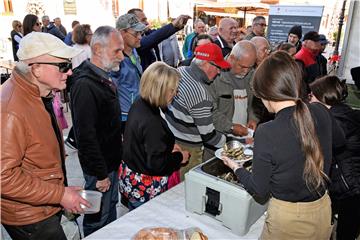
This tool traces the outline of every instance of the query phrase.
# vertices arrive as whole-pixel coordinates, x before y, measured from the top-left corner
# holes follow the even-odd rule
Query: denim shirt
[[[132,104],[139,95],[139,90],[140,80],[142,73],[142,68],[139,55],[137,54],[136,49],[133,49],[133,55],[135,60],[136,60],[135,64],[131,61],[130,57],[125,54],[125,58],[120,64],[120,70],[116,72],[112,71],[110,73],[110,77],[117,87],[118,92],[119,96],[118,100],[121,107],[121,121],[127,121],[128,113]]]

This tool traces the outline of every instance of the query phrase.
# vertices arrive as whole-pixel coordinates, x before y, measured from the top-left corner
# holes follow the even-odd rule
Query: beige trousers
[[[181,167],[180,170],[180,176],[182,182],[184,180],[184,176],[189,170],[198,165],[202,163],[203,151],[203,147],[184,143],[182,142],[176,141],[176,145],[177,143],[181,148],[183,150],[189,151],[191,155],[191,156],[187,165]]]
[[[270,199],[264,226],[260,239],[265,240],[329,240],[332,231],[331,218],[331,200],[326,192],[323,197],[313,202],[305,202],[293,203],[280,200],[273,198]]]

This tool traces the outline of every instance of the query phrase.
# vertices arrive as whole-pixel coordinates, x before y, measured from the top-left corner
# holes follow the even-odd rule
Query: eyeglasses
[[[262,27],[267,27],[267,24],[263,23],[256,23],[256,25],[260,25]]]
[[[43,24],[39,22],[36,22],[35,25],[40,26]]]
[[[143,36],[144,32],[140,31],[142,32],[136,32],[134,33],[126,30],[126,32],[133,36],[135,38],[139,38],[137,37]]]
[[[50,63],[52,62],[37,62],[33,63],[30,63],[29,66],[36,64],[44,64],[57,66],[59,68],[59,72],[63,73],[67,73],[71,68],[72,70],[72,63],[70,62]]]
[[[212,62],[209,62],[209,64],[215,67],[219,70],[221,71],[223,69],[221,67]]]

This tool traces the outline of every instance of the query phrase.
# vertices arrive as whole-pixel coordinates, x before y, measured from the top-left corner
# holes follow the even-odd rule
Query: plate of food
[[[251,160],[253,154],[252,150],[248,149],[246,149],[244,145],[240,142],[235,140],[233,140],[226,143],[223,148],[221,148],[215,151],[215,156],[220,159],[225,156],[237,162],[245,162]]]

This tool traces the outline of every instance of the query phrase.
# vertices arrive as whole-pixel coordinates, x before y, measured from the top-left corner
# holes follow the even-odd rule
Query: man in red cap
[[[208,86],[222,70],[229,69],[231,65],[223,59],[222,53],[220,47],[213,43],[209,43],[197,47],[194,53],[195,57],[190,66],[180,67],[179,70],[181,77],[177,94],[165,114],[165,118],[170,129],[176,137],[176,142],[182,149],[190,152],[191,156],[189,164],[180,169],[181,177],[183,179],[185,173],[195,166],[202,162],[203,154],[203,148],[204,144],[217,148],[222,147],[226,141],[226,137],[221,133],[216,131],[214,127],[212,114],[213,104],[211,96],[208,91]]]

